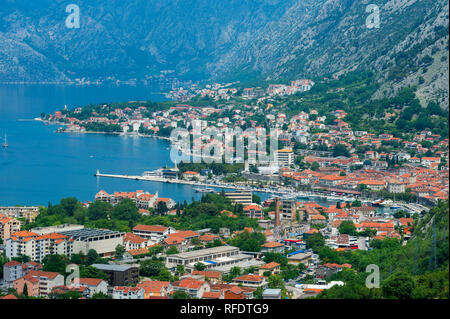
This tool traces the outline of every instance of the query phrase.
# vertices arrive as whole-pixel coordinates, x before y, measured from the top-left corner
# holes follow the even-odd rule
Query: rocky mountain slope
[[[178,76],[197,79],[238,80],[245,79],[286,80],[302,76],[311,77],[343,73],[352,70],[370,70],[375,73],[381,86],[374,97],[391,96],[404,86],[418,85],[417,95],[424,105],[430,100],[439,100],[443,107],[448,107],[448,1],[442,0],[233,0],[222,1],[204,0],[135,0],[131,1],[105,0],[77,0],[81,13],[81,29],[68,29],[65,25],[67,0],[5,0],[0,7],[0,82],[17,81],[65,81],[81,77],[99,77],[114,76],[124,79],[135,77],[139,78],[165,70],[174,70]],[[369,13],[365,11],[369,4],[377,4],[380,14],[380,28],[370,28],[365,25]]]

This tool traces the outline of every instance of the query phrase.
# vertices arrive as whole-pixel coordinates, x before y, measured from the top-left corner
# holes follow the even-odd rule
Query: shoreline
[[[56,133],[64,133],[85,134],[101,134],[108,135],[129,136],[134,136],[148,138],[152,138],[170,141],[169,137],[160,136],[156,135],[149,135],[132,132],[131,133],[123,132],[112,132],[90,131],[73,131],[61,130],[57,130],[53,132]],[[41,118],[35,118],[31,120],[40,122],[45,123],[48,125],[58,125],[65,126],[68,124],[57,122],[56,122],[45,120]]]

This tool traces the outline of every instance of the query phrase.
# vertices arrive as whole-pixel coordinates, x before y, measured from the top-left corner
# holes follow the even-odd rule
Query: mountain
[[[177,76],[190,79],[225,80],[256,79],[270,81],[339,74],[353,70],[371,70],[381,85],[373,97],[392,96],[401,88],[410,85],[418,85],[417,95],[423,104],[431,100],[439,100],[442,106],[448,107],[448,1],[444,0],[270,0],[230,0],[224,1],[202,0],[136,0],[132,1],[104,0],[76,0],[81,10],[81,29],[68,29],[65,25],[67,0],[4,0],[0,8],[0,82],[17,81],[66,81],[82,77],[142,78],[166,70],[174,70]],[[379,5],[380,27],[370,29],[366,26],[368,4]]]

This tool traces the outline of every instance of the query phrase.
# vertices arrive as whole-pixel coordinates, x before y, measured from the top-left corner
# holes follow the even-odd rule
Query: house
[[[148,280],[137,284],[136,287],[144,289],[144,299],[149,299],[152,297],[167,297],[172,290],[171,282],[165,281]]]
[[[40,271],[33,270],[26,275],[14,281],[14,289],[20,294],[24,293],[24,288],[26,284],[28,295],[31,296],[40,297],[49,295],[54,287],[64,285],[64,276],[56,272],[52,272]]]
[[[152,243],[157,243],[164,239],[165,238],[171,233],[175,232],[174,228],[156,225],[138,225],[133,228],[133,233],[138,236],[147,239],[151,240]]]
[[[358,182],[359,185],[363,185],[367,186],[368,189],[378,191],[384,189],[386,184],[385,181],[379,180],[365,180]]]
[[[210,291],[204,293],[202,299],[224,299],[224,292],[222,291],[218,292],[214,292]]]
[[[70,287],[63,285],[61,286],[57,286],[52,288],[50,295],[49,293],[49,298],[56,299],[58,299],[58,295],[63,295],[70,292],[77,292],[81,294],[83,299],[84,298],[88,298],[90,296],[90,292],[89,288],[85,287]]]
[[[108,293],[108,285],[106,281],[101,279],[95,278],[79,278],[79,279],[78,283],[80,287],[85,287],[89,289],[89,297],[97,293],[101,293],[106,294]]]
[[[116,286],[115,286],[113,290],[113,294],[112,295],[113,299],[130,299],[128,300],[135,299],[144,299],[144,297],[145,293],[143,288],[136,287]]]
[[[158,204],[161,202],[165,203],[166,206],[169,210],[175,207],[176,204],[174,200],[170,198],[159,198],[156,200],[155,207],[158,207]]]
[[[262,208],[260,206],[252,204],[253,205],[249,205],[245,206],[243,210],[247,217],[252,218],[260,219],[263,218]]]
[[[222,279],[222,273],[218,271],[201,271],[194,270],[191,274],[192,276],[196,276],[200,277],[197,279],[202,279],[214,284],[220,283]]]
[[[183,178],[186,180],[191,180],[198,179],[200,177],[200,173],[193,171],[187,171],[183,173]]]
[[[264,276],[264,273],[269,272],[271,273],[269,274],[279,274],[280,272],[280,264],[275,262],[271,262],[264,265],[260,266],[259,270],[259,274],[260,276]]]
[[[192,278],[187,278],[180,280],[172,283],[173,291],[183,291],[191,296],[191,297],[200,299],[202,298],[204,293],[210,291],[210,287],[208,283],[204,281],[197,280]]]
[[[274,242],[267,242],[260,246],[262,247],[261,250],[262,253],[269,252],[274,252],[283,253],[285,248],[284,244],[273,241]]]
[[[135,233],[126,233],[123,238],[124,247],[126,251],[149,247],[148,246],[148,239],[139,236],[134,234]]]
[[[170,236],[170,237],[163,240],[162,243],[162,244],[166,251],[167,250],[174,246],[176,248],[178,252],[183,252],[187,250],[188,246],[188,240],[184,238],[175,236]]]
[[[233,279],[233,282],[237,284],[242,284],[243,286],[254,287],[264,287],[268,284],[267,283],[264,277],[257,275],[249,275],[251,274],[247,275],[239,276]]]

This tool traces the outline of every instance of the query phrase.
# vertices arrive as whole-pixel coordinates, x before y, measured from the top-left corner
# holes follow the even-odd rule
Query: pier
[[[329,200],[342,201],[351,201],[355,199],[342,196],[334,196],[310,192],[303,192],[292,189],[279,190],[265,188],[247,187],[225,184],[215,184],[184,180],[166,178],[155,176],[122,175],[116,174],[105,174],[98,172],[93,176],[111,178],[128,179],[133,180],[154,182],[189,185],[198,187],[226,189],[249,191],[272,194],[294,199],[299,197],[310,198],[321,198]],[[359,199],[363,202],[369,203],[369,200]]]

